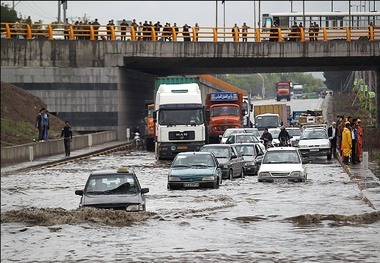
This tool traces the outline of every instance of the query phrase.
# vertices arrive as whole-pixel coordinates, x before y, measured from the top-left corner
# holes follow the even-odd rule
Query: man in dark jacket
[[[337,139],[337,135],[338,131],[336,126],[336,122],[332,122],[332,124],[328,129],[328,136],[331,144],[330,149],[330,153],[329,160],[332,156],[336,157],[336,153]]]
[[[62,129],[61,136],[62,137],[64,138],[64,142],[65,152],[66,153],[65,156],[70,156],[70,146],[72,139],[72,131],[68,121],[67,122],[66,120],[65,125]]]
[[[38,137],[38,141],[42,141],[43,139],[43,127],[42,122],[43,114],[45,110],[45,108],[41,108],[38,115],[37,114],[36,121],[36,127],[37,127],[39,132]]]
[[[267,150],[268,146],[270,146],[273,140],[273,138],[271,134],[269,133],[268,128],[265,128],[263,133],[260,139],[264,141],[264,145]]]

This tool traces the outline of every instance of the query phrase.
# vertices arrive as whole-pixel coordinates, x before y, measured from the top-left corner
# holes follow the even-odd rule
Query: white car
[[[315,156],[326,156],[328,160],[331,159],[330,145],[330,141],[327,134],[326,130],[322,128],[306,128],[302,133],[298,145],[298,147],[302,155],[306,157]]]
[[[278,138],[281,131],[281,129],[279,128],[269,128],[268,131],[272,136],[272,142],[273,146],[278,147],[280,143],[279,139]]]
[[[258,182],[272,182],[285,180],[299,182],[305,182],[307,178],[307,171],[302,162],[302,157],[298,149],[294,147],[276,147],[274,148],[269,148],[264,155],[258,173]]]
[[[228,130],[227,128],[222,136],[221,141],[220,143],[224,144],[227,140],[230,135],[240,133],[245,133],[245,129],[243,128],[228,128]]]
[[[299,127],[286,127],[286,131],[288,132],[291,137],[290,141],[291,145],[291,146],[296,147],[298,146],[298,143],[301,135],[301,131]]]

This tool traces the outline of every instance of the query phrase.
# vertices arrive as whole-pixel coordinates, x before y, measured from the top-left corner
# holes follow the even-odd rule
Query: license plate
[[[184,187],[199,187],[199,183],[184,183]]]
[[[181,150],[187,150],[188,147],[186,146],[178,146],[178,149]]]
[[[319,151],[319,149],[310,149],[310,151],[317,152],[315,151]]]
[[[272,181],[275,182],[286,182],[289,181],[285,178],[276,178]]]

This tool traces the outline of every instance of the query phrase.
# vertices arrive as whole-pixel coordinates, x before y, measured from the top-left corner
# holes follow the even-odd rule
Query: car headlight
[[[322,145],[319,147],[325,148],[329,148],[331,146],[327,144],[323,145]]]
[[[301,148],[307,148],[307,145],[302,145],[298,144],[298,147]]]
[[[129,211],[134,212],[142,210],[142,206],[139,204],[135,204],[137,205],[129,205],[126,209],[126,211]]]
[[[216,178],[213,176],[206,176],[202,178],[202,181],[212,181]]]
[[[249,161],[251,162],[246,162],[246,166],[254,166],[255,165],[255,161]]]
[[[272,175],[268,172],[261,172],[260,174],[259,172],[259,177],[269,177]]]
[[[168,180],[171,181],[181,181],[179,177],[173,176],[169,176]]]
[[[291,173],[291,176],[297,177],[301,177],[302,176],[302,172],[298,171],[295,171]]]

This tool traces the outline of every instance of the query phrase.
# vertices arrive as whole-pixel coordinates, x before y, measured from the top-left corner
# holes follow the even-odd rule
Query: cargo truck
[[[153,113],[155,109],[155,107],[153,103],[150,103],[154,101],[147,101],[146,104],[145,123],[145,145],[147,150],[150,151],[154,151],[155,147],[154,148],[155,132],[155,124],[153,118]]]
[[[283,99],[285,99],[288,101],[290,101],[291,95],[292,90],[293,92],[292,82],[288,81],[280,81],[282,82],[277,82],[275,83],[276,95],[277,101],[279,101]]]
[[[267,105],[255,105],[254,108],[255,127],[260,131],[264,129],[265,127],[270,128],[276,128],[282,126],[280,125],[288,126],[288,112],[287,105],[285,104],[269,104]]]
[[[202,103],[201,92],[198,83],[193,83],[192,78],[168,78],[156,78],[157,91],[155,95],[155,111],[153,115],[156,129],[155,152],[156,159],[173,159],[179,152],[190,151],[198,151],[206,143],[206,129],[204,112],[204,108]],[[172,84],[165,84],[167,82]]]
[[[207,94],[206,101],[206,117],[207,121],[208,143],[218,143],[225,130],[229,128],[241,128],[243,125],[243,118],[246,114],[245,110],[243,110],[243,96],[241,93],[233,92],[219,92]]]

